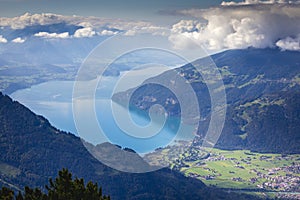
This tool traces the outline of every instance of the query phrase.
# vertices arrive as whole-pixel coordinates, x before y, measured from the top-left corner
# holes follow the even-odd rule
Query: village
[[[285,192],[285,196],[288,196],[288,191],[293,195],[298,192],[300,192],[300,168],[299,155],[286,156],[282,155],[264,155],[256,153],[252,153],[245,151],[242,153],[238,151],[229,153],[225,151],[221,152],[216,151],[208,154],[208,156],[200,161],[202,162],[191,163],[190,160],[197,160],[190,156],[182,160],[182,171],[187,172],[186,175],[200,179],[206,183],[213,185],[220,180],[227,178],[228,185],[238,185],[242,188],[251,188],[263,191],[268,191]],[[221,165],[225,168],[217,167]],[[239,156],[235,156],[236,152]]]
[[[160,150],[160,159],[165,162],[169,159],[171,168],[174,170],[180,171],[187,176],[199,179],[208,185],[214,186],[226,189],[230,189],[235,188],[239,189],[265,193],[266,192],[270,192],[279,196],[284,194],[285,197],[295,196],[300,199],[299,193],[300,191],[300,155],[263,154],[261,153],[256,153],[245,150],[230,151],[215,149],[202,149],[195,147],[185,148],[189,150],[182,151],[184,148],[174,145],[161,149]],[[176,152],[180,152],[180,156],[175,156]]]

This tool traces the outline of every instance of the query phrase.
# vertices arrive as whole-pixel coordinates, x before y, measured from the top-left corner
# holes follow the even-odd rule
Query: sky
[[[161,10],[174,9],[180,9],[192,7],[202,8],[207,7],[211,5],[218,5],[223,1],[217,0],[200,0],[185,0],[187,1],[175,0],[160,1],[156,0],[151,1],[131,0],[112,0],[108,1],[98,0],[84,0],[86,1],[78,0],[1,0],[1,15],[10,16],[18,15],[27,12],[59,12],[59,14],[66,14],[70,13],[84,15],[92,15],[101,17],[106,16],[111,16],[127,14],[128,15],[133,15],[140,11],[145,12],[153,12]]]
[[[43,13],[47,12],[65,15],[95,16],[100,17],[129,19],[153,21],[159,23],[166,23],[169,21],[174,21],[174,16],[163,15],[164,12],[170,12],[176,10],[195,8],[206,8],[212,6],[218,5],[223,1],[219,0],[184,0],[186,1],[178,0],[154,0],[150,1],[142,0],[91,0],[0,0],[0,12],[2,17],[14,17],[28,12],[33,13]]]
[[[237,1],[207,0],[168,0],[162,1],[154,0],[150,1],[132,0],[113,0],[107,1],[97,0],[5,0],[0,0],[0,27],[4,28],[9,26],[13,29],[20,29],[35,25],[48,25],[62,22],[82,27],[74,33],[68,32],[35,32],[32,37],[64,39],[99,36],[100,35],[114,35],[120,32],[126,36],[135,36],[139,34],[149,33],[155,36],[162,36],[173,45],[174,49],[191,49],[190,39],[199,44],[209,51],[214,52],[230,49],[240,49],[252,47],[257,48],[278,48],[285,50],[300,51],[300,0],[241,0]],[[12,42],[21,44],[27,40],[27,36],[14,38],[10,42],[0,30],[0,43],[7,43]],[[54,13],[45,15],[41,13]]]

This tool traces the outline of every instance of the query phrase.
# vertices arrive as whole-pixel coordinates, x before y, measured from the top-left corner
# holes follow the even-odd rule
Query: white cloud
[[[127,36],[133,36],[137,34],[137,31],[135,30],[130,30],[126,31],[124,35]]]
[[[297,3],[300,1],[296,1],[280,0],[246,0],[242,2],[236,2],[232,1],[228,2],[224,1],[220,4],[223,6],[227,6],[238,5],[246,5],[263,4],[292,4]]]
[[[170,34],[170,30],[168,28],[159,26],[151,25],[149,26],[143,26],[139,29],[141,30],[137,32],[140,33],[150,33],[154,35],[157,35],[166,36]]]
[[[90,27],[84,27],[86,28],[79,29],[75,31],[74,36],[76,38],[87,37],[91,37],[96,35],[96,32]]]
[[[183,20],[172,26],[172,33],[169,39],[178,48],[185,46],[185,37],[191,38],[200,44],[211,50],[219,50],[231,48],[241,48],[254,47],[259,48],[274,47],[278,46],[276,44],[280,38],[285,38],[294,36],[296,34],[300,33],[300,4],[296,3],[279,1],[268,1],[268,3],[254,0],[252,1],[249,0],[242,3],[234,3],[234,5],[227,4],[229,5],[205,9],[194,9],[178,11],[182,14],[198,18],[200,20]]]
[[[166,36],[170,34],[170,30],[168,28],[159,26],[155,26],[150,24],[145,24],[143,25],[141,21],[141,24],[134,26],[130,28],[126,31],[125,31],[124,35],[129,36],[133,36],[139,34],[148,34],[157,35]]]
[[[107,36],[111,35],[114,35],[118,33],[117,31],[105,30],[101,30],[103,31],[99,32],[99,35],[109,35]]]
[[[173,25],[172,30],[172,31],[179,32],[193,32],[201,30],[201,23],[198,22],[200,21],[188,20],[182,20],[178,23]]]
[[[33,35],[37,37],[50,38],[59,38],[63,39],[68,38],[70,37],[68,32],[60,33],[52,33],[44,32],[40,32]]]
[[[7,39],[5,39],[1,34],[0,36],[0,43],[7,43]]]
[[[300,34],[295,38],[287,37],[287,38],[280,40],[276,42],[276,46],[277,46],[283,50],[300,51]]]
[[[9,26],[13,29],[22,29],[28,26],[39,25],[44,25],[51,24],[63,21],[67,18],[61,15],[49,14],[51,13],[35,14],[25,13],[24,15],[12,18],[0,18],[0,26]]]
[[[24,43],[25,41],[26,40],[19,37],[12,40],[13,43]]]
[[[22,29],[29,26],[40,25],[48,25],[60,23],[65,23],[69,25],[74,25],[83,27],[83,29],[79,29],[77,33],[73,37],[89,37],[97,34],[97,32],[101,34],[113,34],[110,32],[104,30],[114,30],[113,32],[123,33],[126,35],[138,34],[147,32],[156,35],[160,34],[164,35],[168,32],[167,28],[155,25],[150,22],[129,20],[116,19],[112,19],[96,17],[85,17],[73,15],[74,16],[66,16],[49,13],[35,14],[25,13],[24,15],[16,17],[10,18],[6,18],[4,17],[0,18],[0,27],[9,27],[13,29]]]

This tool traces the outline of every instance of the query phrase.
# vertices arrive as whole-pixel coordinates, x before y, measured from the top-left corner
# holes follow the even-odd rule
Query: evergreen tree
[[[0,200],[13,200],[14,196],[14,192],[10,189],[5,187],[2,187],[1,191],[0,189]]]
[[[42,193],[40,189],[34,188],[36,189],[32,189],[26,186],[25,189],[24,200],[47,200],[47,195]]]
[[[24,200],[24,199],[20,191],[19,192],[17,196],[16,195],[16,200]]]
[[[49,186],[45,186],[48,191],[47,195],[40,190],[37,188],[33,189],[26,186],[24,190],[24,195],[20,191],[16,197],[14,197],[14,192],[10,189],[3,187],[0,191],[0,200],[59,200],[110,200],[110,196],[102,196],[102,187],[99,188],[97,183],[89,182],[85,185],[83,179],[75,178],[73,181],[72,174],[66,169],[62,169],[59,173],[57,178],[53,181],[51,178],[49,181]]]

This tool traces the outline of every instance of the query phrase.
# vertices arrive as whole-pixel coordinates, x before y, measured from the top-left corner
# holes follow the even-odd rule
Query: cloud
[[[0,26],[8,26],[12,28],[13,29],[22,29],[28,26],[39,25],[45,25],[58,23],[66,20],[66,17],[61,15],[49,14],[51,13],[35,14],[25,13],[24,15],[16,17],[10,18],[0,18]]]
[[[14,43],[24,43],[26,40],[19,37],[14,39],[11,41]]]
[[[298,0],[294,1],[288,0],[246,0],[242,2],[236,2],[232,1],[228,2],[224,1],[220,4],[223,6],[227,6],[240,5],[247,5],[264,4],[292,4],[300,2]]]
[[[98,35],[113,35],[117,33],[109,30],[104,30],[98,33],[95,31],[90,27],[84,27],[86,28],[82,28],[75,31],[74,35],[69,35],[69,33],[68,32],[60,33],[56,33],[40,32],[33,35],[37,37],[50,38],[62,39],[75,38],[79,38],[92,37]]]
[[[87,27],[85,28],[79,29],[75,31],[74,36],[75,38],[88,37],[92,37],[96,35],[96,33],[91,27]]]
[[[277,46],[283,50],[300,51],[300,34],[295,38],[288,37],[284,39],[282,39],[276,42],[276,46]]]
[[[9,27],[12,29],[23,29],[29,26],[40,25],[48,25],[61,23],[65,23],[69,25],[81,26],[83,28],[76,31],[73,37],[89,37],[97,35],[98,32],[100,36],[101,35],[105,35],[114,34],[110,31],[121,33],[123,33],[126,35],[133,35],[147,32],[156,35],[161,34],[165,34],[168,32],[167,28],[155,25],[150,22],[130,20],[114,19],[103,18],[97,17],[85,17],[73,15],[74,16],[68,16],[60,15],[49,13],[35,14],[25,13],[24,15],[11,18],[4,17],[0,18],[0,27]]]
[[[131,28],[126,31],[125,31],[124,35],[127,36],[134,36],[138,34],[148,34],[157,35],[166,36],[170,34],[170,30],[168,28],[159,26],[149,25],[151,24],[143,25],[140,24],[139,26],[135,26]]]
[[[7,39],[5,39],[1,34],[0,36],[0,43],[7,43]]]
[[[188,44],[182,44],[187,40],[184,40],[185,37],[192,38],[193,40],[211,50],[216,50],[240,48],[254,47],[259,48],[274,47],[278,46],[277,42],[285,38],[289,37],[293,38],[296,34],[300,33],[300,6],[297,2],[275,1],[266,1],[249,0],[239,3],[228,2],[226,3],[222,2],[223,6],[206,9],[192,9],[179,11],[179,13],[200,19],[198,20],[183,20],[173,25],[169,39],[173,43],[176,48],[180,48],[188,46]]]
[[[63,39],[68,38],[70,37],[68,32],[60,33],[52,33],[44,32],[40,32],[33,35],[37,37],[50,38],[58,38]]]
[[[119,32],[117,31],[105,30],[101,30],[103,31],[99,32],[99,35],[106,35],[104,36],[108,35],[108,36],[117,34]]]

